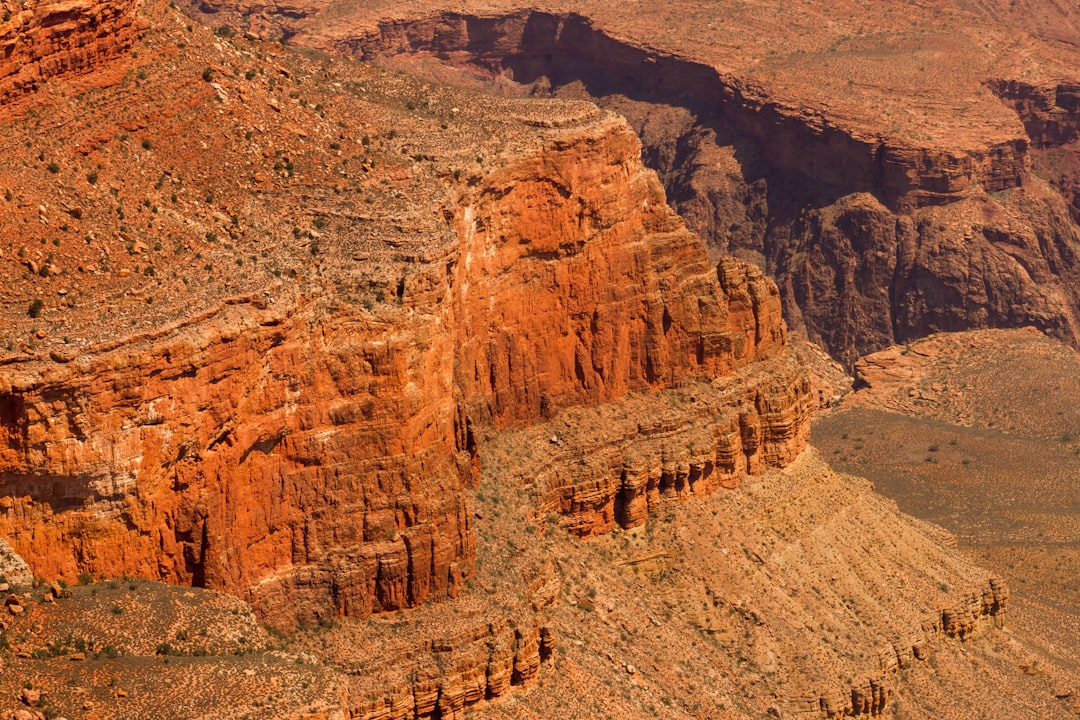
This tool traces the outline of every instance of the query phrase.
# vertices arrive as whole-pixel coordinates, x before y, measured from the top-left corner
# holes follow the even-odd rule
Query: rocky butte
[[[795,90],[780,92],[681,48],[666,30],[649,47],[595,18],[553,10],[450,14],[417,5],[388,20],[377,7],[200,5],[215,28],[164,2],[51,5],[32,1],[4,20],[12,63],[5,72],[0,264],[0,535],[3,560],[49,581],[105,580],[89,587],[6,588],[0,698],[20,697],[24,676],[61,710],[119,717],[264,717],[463,718],[466,707],[491,716],[735,717],[881,715],[899,706],[914,716],[962,716],[969,693],[986,692],[1012,717],[1042,711],[1047,688],[1018,668],[1039,645],[1000,634],[1010,600],[1006,583],[962,558],[948,533],[903,515],[858,478],[834,473],[808,444],[810,418],[825,391],[811,380],[811,350],[788,334],[784,314],[841,358],[944,322],[932,313],[962,313],[958,323],[1035,322],[1070,339],[1074,308],[1068,276],[1075,227],[1060,191],[1034,178],[1023,124],[993,95],[994,133],[979,114],[961,148],[872,133],[846,115],[817,112]],[[942,234],[917,229],[958,211],[979,214],[988,302],[977,307],[926,300],[954,265],[915,270]],[[999,94],[1045,115],[1040,132],[1066,137],[1068,91],[1038,97],[1014,88]],[[700,185],[682,162],[687,141],[728,170],[729,186]],[[1032,207],[1060,224],[1003,235],[983,229]],[[809,272],[829,274],[837,293],[808,302]],[[183,696],[159,672],[214,689]],[[363,62],[403,53],[410,72]],[[888,326],[869,330],[886,286]],[[846,218],[869,222],[865,233],[834,234]],[[1000,255],[1024,236],[1034,259]],[[851,253],[855,236],[883,249]],[[695,230],[669,207],[664,183]],[[490,93],[500,73],[519,83]],[[293,44],[266,35],[283,27]],[[540,684],[527,698],[510,690]]]

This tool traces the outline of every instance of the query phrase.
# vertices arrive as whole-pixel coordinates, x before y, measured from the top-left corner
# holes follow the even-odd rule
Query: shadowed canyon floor
[[[1029,323],[1073,341],[1076,303],[1074,54],[1052,12],[1036,15],[1018,39],[964,9],[922,8],[931,33],[880,3],[827,23],[812,5],[741,4],[702,10],[691,35],[679,10],[486,7],[454,14],[434,5],[302,5],[201,4],[193,14],[158,2],[29,3],[4,10],[9,57],[0,63],[0,231],[0,585],[0,713],[26,718],[443,718],[1076,717],[1074,512],[1071,350],[1033,333],[947,337],[955,368],[893,362],[924,357],[921,344],[854,362],[863,352],[934,330]],[[820,422],[821,450],[808,445],[811,417],[843,393],[841,369],[788,331],[783,316],[871,383]],[[1036,420],[1032,408],[1051,383],[1059,394],[1056,418]],[[954,353],[954,349],[1018,337],[1015,352]],[[1005,370],[1028,379],[1004,390],[991,379]],[[1040,465],[1022,496],[1008,481]],[[922,465],[942,470],[931,488]],[[976,427],[993,406],[996,426]]]

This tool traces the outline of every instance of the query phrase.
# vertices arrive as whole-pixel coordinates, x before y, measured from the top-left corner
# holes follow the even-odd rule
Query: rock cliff
[[[464,718],[466,709],[483,701],[505,699],[512,689],[530,688],[537,683],[542,663],[552,658],[557,641],[548,627],[490,619],[479,624],[439,635],[426,649],[439,662],[416,662],[413,657],[383,658],[383,666],[392,677],[365,677],[358,672],[350,688],[350,717],[362,720],[407,720],[411,718]]]
[[[806,445],[812,397],[801,356],[791,352],[756,364],[710,383],[690,383],[665,395],[629,398],[616,405],[568,413],[544,429],[552,431],[544,468],[538,468],[534,479],[522,479],[539,491],[538,513],[557,512],[565,517],[563,524],[576,535],[604,534],[616,527],[637,528],[669,502],[738,485],[747,474],[757,474],[789,464]]]
[[[788,343],[780,305],[800,284],[779,287],[751,263],[722,253],[713,227],[713,259],[676,215],[641,155],[675,178],[747,225],[732,231],[726,250],[780,267],[761,237],[807,240],[797,265],[822,307],[841,307],[855,320],[828,336],[844,347],[897,331],[891,318],[876,318],[892,254],[928,276],[905,324],[985,321],[976,302],[940,308],[935,283],[952,271],[962,298],[984,286],[993,313],[1033,316],[1032,290],[1071,262],[1067,245],[1052,255],[1052,230],[1023,235],[1037,202],[1065,204],[1026,173],[1017,125],[954,149],[909,136],[875,139],[835,114],[817,114],[743,76],[622,38],[575,14],[542,13],[383,24],[392,43],[414,31],[468,45],[447,59],[528,79],[539,96],[590,92],[634,122],[575,98],[498,98],[260,40],[254,33],[210,32],[162,1],[145,10],[154,22],[120,81],[83,96],[62,82],[38,90],[50,110],[10,121],[3,189],[0,306],[8,323],[0,325],[0,533],[41,577],[136,574],[225,590],[250,602],[266,624],[309,631],[269,636],[232,599],[131,580],[3,591],[6,621],[0,624],[0,702],[29,680],[57,709],[130,717],[492,718],[862,716],[906,710],[932,717],[968,717],[974,692],[1001,717],[1049,716],[1045,683],[1017,669],[1021,636],[991,631],[1015,610],[1004,583],[966,562],[946,533],[902,515],[864,480],[834,474],[806,443],[813,395],[803,350]],[[1001,229],[993,243],[1023,250],[963,265],[964,231],[933,245],[954,219]],[[669,107],[625,95],[631,65]],[[1044,292],[1045,324],[1068,316],[1068,296]],[[302,21],[312,9],[300,2],[255,8]],[[986,193],[1017,178],[995,214]],[[212,616],[209,644],[190,622]],[[832,326],[803,303],[807,326]],[[1012,288],[1010,257],[1029,275]],[[529,54],[499,43],[505,29]]]
[[[51,360],[11,358],[0,371],[0,471],[4,480],[0,530],[40,576],[132,574],[225,590],[250,600],[265,620],[283,627],[341,614],[360,617],[458,593],[475,554],[464,490],[475,480],[477,430],[532,423],[569,407],[619,400],[629,391],[676,387],[688,377],[721,378],[753,365],[766,376],[785,345],[776,287],[760,273],[731,258],[714,268],[699,241],[667,206],[659,181],[640,164],[638,139],[622,119],[592,110],[560,129],[533,129],[528,140],[489,172],[460,180],[444,207],[441,232],[416,256],[391,249],[370,265],[380,278],[396,278],[386,290],[392,301],[356,305],[342,302],[344,279],[318,293],[290,292],[233,296],[200,314],[131,338],[87,346],[77,355],[54,352]],[[804,381],[790,366],[780,383],[794,386],[750,395],[735,447],[727,427],[720,459],[727,476],[792,458],[805,442]],[[318,252],[351,266],[328,238]]]
[[[528,10],[504,15],[441,13],[423,19],[379,22],[377,30],[335,42],[334,49],[369,61],[405,53],[427,54],[453,62],[470,62],[528,85],[543,76],[554,87],[578,81],[594,96],[620,95],[661,105],[688,108],[706,129],[742,135],[768,164],[777,166],[828,193],[875,192],[894,210],[948,203],[976,186],[992,191],[1021,186],[1026,169],[1027,140],[1021,136],[989,142],[969,149],[951,149],[858,130],[816,110],[779,98],[760,82],[718,70],[703,62],[615,37],[588,17],[575,13],[558,14]]]
[[[103,64],[129,50],[146,26],[138,17],[139,2],[135,0],[120,0],[113,2],[99,2],[92,0],[34,0],[30,2],[3,2],[0,30],[0,104],[8,103],[22,95],[32,92],[51,78],[86,73],[99,68]]]
[[[468,464],[457,466],[456,407],[448,391],[449,357],[437,341],[424,346],[407,335],[396,342],[357,318],[336,318],[336,329],[298,308],[290,315],[242,304],[225,306],[219,315],[160,341],[80,357],[68,364],[5,371],[1,396],[5,409],[3,531],[39,575],[73,577],[82,571],[113,576],[132,574],[221,589],[246,596],[269,618],[286,625],[293,612],[303,622],[340,612],[359,615],[416,604],[428,596],[454,593],[471,560],[471,542],[461,491],[468,479]]]

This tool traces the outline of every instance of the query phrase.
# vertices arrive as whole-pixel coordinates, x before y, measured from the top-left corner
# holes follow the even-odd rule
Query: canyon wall
[[[3,3],[3,17],[0,30],[0,105],[33,91],[50,78],[89,72],[107,61],[120,55],[132,46],[146,25],[138,19],[139,2],[132,0],[119,0],[112,2],[98,2],[90,0],[35,0],[28,3]]]
[[[1038,148],[1054,147],[1074,142],[1080,137],[1080,83],[1067,82],[1037,85],[1016,80],[996,79],[987,83],[994,93],[1016,110],[1033,144]]]
[[[801,357],[790,351],[710,382],[687,383],[676,392],[646,399],[631,398],[616,406],[581,410],[556,423],[545,466],[539,470],[534,482],[539,496],[538,513],[556,512],[565,518],[561,523],[572,533],[583,536],[609,533],[615,526],[627,529],[643,525],[648,517],[656,515],[667,502],[737,486],[747,474],[760,474],[770,467],[782,467],[793,461],[808,441],[812,394]]]
[[[1069,203],[1069,208],[1074,223],[1080,224],[1080,82],[1051,83],[1040,85],[1012,80],[993,80],[987,84],[1004,102],[1015,110],[1033,141],[1033,166],[1035,171],[1049,182]]]
[[[336,302],[332,294],[269,305],[259,296],[234,299],[184,326],[92,349],[81,356],[12,363],[0,370],[0,531],[41,577],[128,573],[226,590],[249,599],[267,621],[284,627],[341,613],[362,616],[457,593],[476,553],[464,493],[476,476],[476,428],[527,424],[575,405],[617,401],[629,391],[677,387],[688,377],[721,377],[779,356],[785,348],[777,289],[759,272],[732,258],[713,268],[700,242],[667,206],[658,179],[640,164],[638,140],[623,120],[606,114],[565,130],[550,131],[454,199],[445,209],[449,240],[411,264],[394,301],[367,308]],[[805,445],[807,414],[797,409],[781,432],[741,431],[764,449],[741,451],[754,465],[784,463]],[[801,376],[788,374],[778,382],[791,388],[763,395],[754,411],[764,416],[803,406],[809,391]],[[729,474],[751,467],[743,462],[721,461]]]
[[[248,597],[269,620],[285,625],[343,612],[355,615],[413,605],[429,597],[455,592],[472,559],[472,544],[462,492],[469,476],[469,462],[457,463],[461,422],[450,389],[452,354],[443,340],[417,329],[390,336],[359,318],[318,318],[316,309],[302,306],[289,315],[245,305],[226,306],[218,316],[165,339],[78,358],[67,364],[3,370],[0,404],[5,410],[0,466],[4,479],[2,531],[39,576],[74,578],[80,571],[111,576],[130,574],[221,589]]]
[[[392,671],[392,679],[359,672],[352,673],[349,707],[350,717],[360,720],[402,720],[434,718],[444,719],[463,718],[467,708],[481,702],[504,698],[513,690],[531,687],[537,682],[542,664],[552,659],[557,641],[550,628],[533,622],[500,619],[473,626],[453,627],[427,644],[426,651],[439,656],[439,663],[419,661],[413,656],[380,658],[387,668],[409,668],[408,674]]]
[[[630,388],[675,386],[691,375],[722,376],[741,366],[776,355],[784,346],[784,330],[775,285],[735,260],[721,265],[719,271],[709,262],[700,241],[667,206],[657,177],[639,163],[640,143],[621,120],[610,118],[569,141],[558,141],[488,176],[482,189],[461,199],[454,219],[463,241],[452,281],[456,294],[459,344],[458,380],[471,418],[504,426],[550,416],[559,407],[617,400]]]
[[[478,68],[493,78],[511,78],[533,93],[590,97],[625,116],[643,139],[645,161],[660,174],[672,204],[717,256],[734,253],[757,263],[778,281],[788,322],[848,365],[865,353],[937,331],[1032,325],[1073,343],[1078,338],[1080,230],[1076,223],[1077,172],[1043,172],[1051,160],[1039,154],[1047,142],[1064,143],[1075,134],[1072,85],[1066,83],[1026,94],[1018,83],[989,83],[991,89],[1017,109],[1030,137],[1019,128],[1004,140],[956,143],[921,142],[868,125],[838,120],[808,104],[790,102],[757,81],[614,36],[580,15],[522,11],[493,16],[443,13],[419,19],[379,22],[376,29],[340,38],[329,48],[363,59],[429,57],[454,66]],[[1032,175],[1033,162],[1043,177]]]
[[[543,77],[556,86],[579,80],[594,97],[618,94],[659,105],[688,108],[707,127],[717,123],[751,141],[766,161],[834,195],[865,191],[877,193],[894,210],[951,202],[976,185],[992,191],[1021,186],[1026,170],[1027,140],[1019,138],[970,151],[916,145],[891,136],[844,127],[819,111],[769,95],[767,88],[752,80],[718,71],[706,64],[610,36],[588,18],[575,13],[557,14],[528,10],[493,16],[447,12],[417,20],[381,21],[373,32],[337,41],[336,50],[368,61],[399,54],[426,53],[454,63],[471,62],[526,84]]]

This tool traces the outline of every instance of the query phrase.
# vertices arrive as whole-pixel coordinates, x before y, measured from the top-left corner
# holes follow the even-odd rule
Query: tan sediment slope
[[[1038,647],[1048,676],[1054,678],[1054,664],[1076,671],[1073,648],[1080,642],[1077,513],[1077,419],[1076,410],[1078,357],[1073,349],[1030,329],[943,334],[869,355],[857,364],[856,373],[864,387],[846,397],[839,410],[814,426],[815,441],[834,466],[872,478],[878,490],[896,500],[902,510],[943,525],[958,536],[960,550],[1007,580],[1012,590],[1012,626]],[[1064,694],[1076,680],[1056,679]]]

